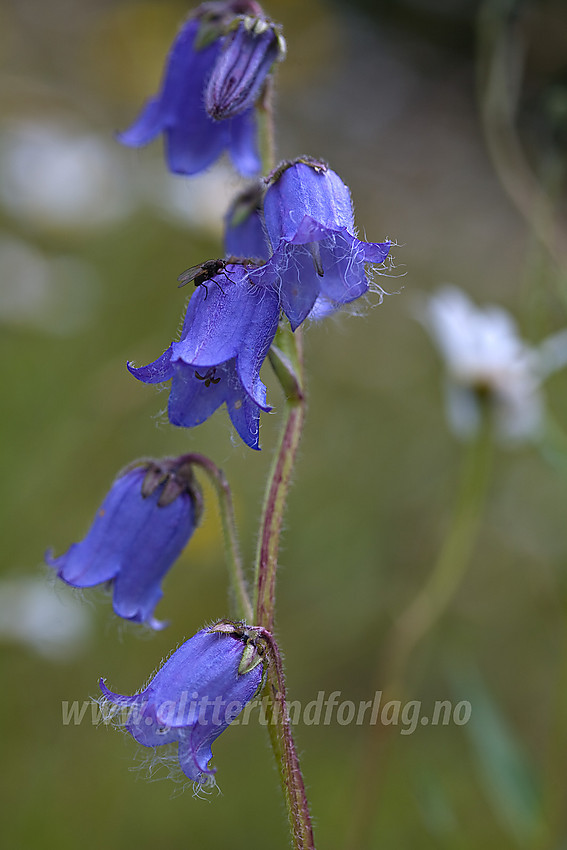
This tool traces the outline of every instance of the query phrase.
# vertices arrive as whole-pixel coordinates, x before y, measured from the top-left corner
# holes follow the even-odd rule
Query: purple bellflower
[[[137,379],[146,383],[159,383],[172,379],[168,408],[169,419],[172,424],[184,427],[193,427],[202,423],[212,415],[221,404],[226,403],[230,419],[243,441],[252,448],[259,449],[259,412],[272,410],[266,401],[266,388],[258,375],[276,333],[280,310],[277,293],[268,286],[256,286],[249,281],[249,271],[245,262],[232,262],[228,260],[209,260],[202,266],[191,269],[179,278],[186,283],[193,279],[198,288],[189,302],[180,340],[174,343],[152,364],[137,368],[128,363],[129,370]]]
[[[215,65],[205,90],[204,100],[206,109],[210,116],[216,120],[224,120],[235,116],[253,107],[258,99],[268,76],[275,62],[285,57],[285,43],[279,26],[262,17],[258,18],[244,17],[225,38],[221,55]]]
[[[224,241],[226,254],[234,257],[253,258],[258,261],[264,262],[268,260],[271,252],[265,229],[263,214],[263,200],[264,190],[262,182],[259,181],[247,188],[236,197],[225,216],[225,234]]]
[[[365,294],[369,287],[365,264],[382,264],[389,253],[391,242],[371,243],[356,239],[352,202],[349,190],[336,173],[321,162],[305,157],[295,161],[282,163],[270,177],[264,201],[264,215],[267,233],[274,253],[266,265],[251,274],[251,279],[259,283],[273,282],[279,290],[283,308],[294,331],[308,315],[318,319]]]
[[[147,144],[163,131],[165,137],[166,157],[169,169],[174,173],[193,175],[205,170],[227,149],[234,165],[238,172],[248,178],[262,171],[257,142],[257,127],[253,104],[226,120],[216,121],[207,113],[204,103],[204,90],[220,57],[226,31],[239,15],[248,14],[257,15],[261,10],[257,3],[245,0],[203,3],[186,21],[179,32],[170,50],[160,93],[147,101],[139,116],[132,126],[117,136],[120,142],[129,147],[139,147]]]
[[[178,743],[178,755],[180,767],[188,778],[199,785],[212,784],[215,771],[209,764],[212,758],[212,744],[216,739],[238,715],[259,689],[263,673],[263,649],[252,631],[242,624],[222,622],[211,628],[199,631],[172,654],[143,691],[133,696],[126,696],[110,692],[101,678],[100,686],[106,700],[119,710],[127,708],[126,729],[139,744],[149,747]]]
[[[81,542],[73,544],[65,554],[55,558],[48,551],[46,561],[66,584],[82,588],[110,582],[113,588],[113,609],[118,616],[135,622],[146,623],[156,630],[166,625],[154,619],[153,612],[162,595],[161,580],[181,553],[197,525],[201,511],[201,496],[190,468],[180,458],[148,462],[129,468],[118,476],[98,511],[87,535]]]

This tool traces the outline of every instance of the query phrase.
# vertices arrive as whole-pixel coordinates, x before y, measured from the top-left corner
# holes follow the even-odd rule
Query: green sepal
[[[226,634],[232,636],[237,636],[242,629],[243,624],[239,621],[220,621],[208,629],[209,633],[215,633]]]
[[[301,372],[297,349],[291,328],[286,320],[280,323],[268,355],[272,367],[288,400],[302,401],[304,396],[301,378]]]
[[[193,46],[195,50],[202,50],[209,46],[221,37],[225,35],[229,21],[226,15],[222,15],[212,11],[203,13],[200,18],[199,27]]]
[[[238,669],[238,674],[243,675],[250,672],[262,663],[263,659],[257,646],[253,642],[248,642],[245,647],[242,656]]]

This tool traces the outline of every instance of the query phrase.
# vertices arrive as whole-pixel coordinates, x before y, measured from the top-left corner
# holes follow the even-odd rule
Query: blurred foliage
[[[307,426],[288,514],[281,563],[277,626],[286,661],[290,697],[308,702],[320,691],[341,690],[343,699],[369,699],[382,636],[429,572],[450,519],[461,453],[444,420],[440,363],[413,315],[415,294],[448,282],[509,308],[532,341],[566,326],[566,266],[535,237],[534,221],[517,211],[488,157],[476,101],[475,61],[478,3],[395,2],[348,4],[274,0],[267,11],[284,24],[290,54],[278,72],[278,130],[282,157],[309,152],[328,159],[352,189],[359,229],[370,239],[396,238],[394,276],[380,281],[390,293],[380,307],[372,296],[357,316],[340,315],[306,333],[309,403]],[[0,87],[0,267],[4,415],[1,421],[2,578],[51,578],[40,562],[48,545],[59,553],[81,536],[116,472],[136,457],[200,451],[224,468],[233,487],[243,549],[252,558],[263,485],[278,427],[279,390],[265,367],[274,414],[263,417],[261,454],[250,452],[233,438],[225,412],[190,433],[170,427],[163,413],[167,394],[134,381],[124,363],[154,360],[175,336],[187,294],[175,286],[180,270],[220,253],[220,224],[225,202],[216,180],[187,215],[195,185],[180,178],[180,199],[166,182],[159,143],[138,152],[113,147],[112,133],[132,120],[141,100],[158,85],[164,53],[187,8],[181,3],[116,0],[7,0],[0,9],[0,50],[5,71]],[[446,698],[470,699],[476,726],[428,726],[392,740],[375,807],[375,847],[557,847],[567,839],[563,804],[565,752],[565,619],[567,375],[563,371],[545,386],[553,426],[544,453],[532,446],[498,452],[482,530],[468,576],[439,626],[414,656],[407,692],[425,706]],[[143,770],[134,773],[136,746],[127,736],[90,724],[62,726],[60,702],[96,696],[99,675],[123,694],[137,690],[175,645],[229,610],[216,509],[210,491],[204,524],[167,580],[157,616],[172,621],[168,630],[150,637],[113,620],[109,601],[100,590],[83,593],[84,611],[93,622],[90,643],[69,660],[49,661],[18,642],[3,643],[3,843],[10,848],[179,847],[287,848],[285,817],[264,729],[254,724],[229,731],[213,748],[221,792],[201,801],[167,781],[147,782]],[[520,26],[524,54],[514,126],[530,166],[553,196],[558,217],[565,204],[565,6],[549,1],[506,4],[505,27]],[[33,152],[16,183],[9,139],[23,124],[56,126],[108,142],[110,179],[101,196],[51,220],[39,214]],[[320,847],[343,848],[364,734],[362,726],[298,726],[296,730]],[[537,777],[546,829],[531,838],[520,787],[526,772]],[[64,169],[53,210],[82,182]],[[59,291],[61,259],[70,260],[72,287]],[[478,670],[478,680],[454,675],[465,668]],[[23,208],[13,191],[31,193]],[[95,219],[80,217],[98,203]]]

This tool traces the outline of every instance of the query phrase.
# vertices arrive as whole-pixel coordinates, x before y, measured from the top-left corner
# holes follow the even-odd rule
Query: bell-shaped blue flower
[[[143,691],[133,696],[112,693],[100,679],[100,686],[107,701],[119,711],[127,708],[125,727],[138,743],[148,747],[178,743],[179,764],[187,777],[199,785],[212,783],[215,770],[209,765],[212,758],[212,744],[253,697],[260,686],[263,672],[262,647],[257,641],[253,630],[239,624],[225,623],[198,632],[173,653]]]
[[[217,120],[222,120],[233,117],[254,106],[258,98],[275,61],[283,59],[285,55],[285,42],[278,26],[264,18],[244,17],[232,31],[225,38],[221,54],[210,76],[204,95],[205,107],[210,116]]]
[[[349,190],[337,174],[323,163],[306,158],[283,164],[271,176],[264,200],[264,215],[266,228],[274,253],[266,265],[251,274],[251,278],[260,284],[272,282],[280,292],[283,308],[294,330],[309,316],[319,318],[358,298],[367,292],[369,287],[366,264],[382,264],[390,251],[391,242],[373,243],[356,238],[352,202]]]
[[[138,379],[146,383],[159,383],[172,379],[168,408],[169,419],[172,424],[184,427],[193,427],[202,423],[212,415],[221,404],[226,403],[230,419],[243,441],[252,448],[259,449],[259,412],[271,410],[266,401],[266,388],[260,379],[260,370],[277,330],[280,308],[276,292],[268,286],[257,286],[250,282],[247,264],[220,260],[209,261],[200,268],[220,266],[220,270],[210,278],[206,273],[190,270],[189,279],[194,279],[198,288],[189,302],[180,340],[171,344],[161,357],[147,366],[137,368],[128,363],[129,371]]]
[[[265,230],[263,215],[263,202],[264,188],[260,180],[245,189],[235,198],[225,216],[225,232],[224,241],[226,254],[233,257],[252,258],[265,263],[269,258],[271,253],[269,242]]]
[[[237,171],[247,177],[259,174],[261,167],[257,138],[257,125],[253,106],[224,121],[213,120],[204,107],[204,90],[222,50],[226,19],[234,20],[233,3],[204,3],[184,24],[173,43],[168,57],[161,91],[147,102],[139,116],[131,127],[118,135],[118,140],[126,146],[139,147],[147,144],[160,134],[164,133],[166,161],[171,172],[189,175],[197,174],[211,165],[224,151],[228,151]]]
[[[86,536],[81,542],[73,544],[66,553],[56,558],[49,551],[46,556],[47,564],[56,570],[59,577],[69,585],[82,588],[111,582],[113,591],[113,609],[118,616],[135,622],[146,623],[156,629],[165,625],[154,619],[153,612],[162,595],[161,580],[179,556],[193,533],[201,512],[201,496],[190,470],[182,459],[166,459],[162,461],[151,461],[129,469],[118,476],[98,511]]]

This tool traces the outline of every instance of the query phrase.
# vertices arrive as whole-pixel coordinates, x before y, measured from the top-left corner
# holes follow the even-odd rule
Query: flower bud
[[[257,127],[254,110],[245,106],[233,113],[236,117],[223,121],[214,121],[205,109],[204,94],[208,81],[223,56],[222,48],[232,30],[242,20],[249,20],[248,16],[262,16],[261,8],[252,0],[218,0],[218,2],[205,2],[188,17],[177,34],[167,57],[160,91],[148,100],[132,125],[117,137],[125,146],[140,147],[149,143],[160,134],[164,133],[166,161],[171,172],[189,175],[197,174],[210,166],[224,151],[228,151],[235,167],[242,176],[252,177],[262,170],[257,141]],[[248,100],[252,106],[262,82],[269,70],[269,65]],[[268,54],[273,53],[265,34],[261,40]]]
[[[269,244],[265,231],[263,215],[263,202],[264,188],[261,181],[253,184],[237,196],[231,205],[225,217],[225,250],[227,255],[244,258],[253,258],[257,260],[266,261],[270,256]]]
[[[204,100],[207,113],[217,121],[233,117],[254,106],[274,62],[282,60],[285,55],[285,44],[280,27],[263,18],[254,19],[245,16],[225,39],[222,52],[217,61],[205,90]]]

